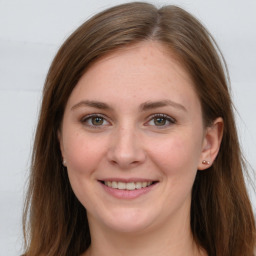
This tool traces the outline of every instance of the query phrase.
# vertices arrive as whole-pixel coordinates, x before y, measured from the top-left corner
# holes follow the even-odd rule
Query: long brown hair
[[[198,245],[206,250],[209,256],[252,256],[255,243],[255,224],[251,206],[246,189],[243,172],[243,160],[240,150],[229,91],[229,85],[228,74],[224,60],[213,38],[200,22],[181,8],[174,6],[166,6],[159,9],[150,4],[138,2],[134,2],[113,7],[96,15],[79,27],[66,41],[60,49],[53,61],[46,79],[41,110],[34,142],[30,180],[24,211],[25,256],[32,256],[44,255],[51,256],[69,256],[79,255],[90,246],[90,234],[85,209],[76,198],[71,188],[66,171],[62,165],[62,161],[57,134],[61,123],[66,103],[74,87],[91,64],[101,57],[119,48],[145,40],[153,40],[161,43],[178,57],[191,76],[202,106],[204,123],[207,127],[218,117],[222,117],[224,121],[224,133],[219,153],[213,165],[206,171],[202,172],[198,171],[192,192],[191,217],[191,229],[195,240]]]

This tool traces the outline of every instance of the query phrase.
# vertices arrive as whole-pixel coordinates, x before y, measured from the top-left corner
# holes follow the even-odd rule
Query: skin
[[[207,255],[195,245],[190,228],[190,215],[191,191],[197,171],[207,169],[216,157],[221,141],[223,123],[220,118],[216,119],[210,127],[204,127],[203,123],[201,106],[190,77],[178,60],[159,43],[147,41],[119,50],[104,57],[93,65],[89,69],[81,78],[71,94],[67,103],[59,136],[61,151],[66,164],[71,185],[77,197],[87,210],[92,242],[91,247],[83,255],[183,255]],[[103,185],[100,181],[108,179],[138,179],[157,181],[150,191],[133,199],[117,198],[105,190]],[[210,164],[203,164],[202,160],[208,160]],[[159,113],[158,117],[152,116]]]

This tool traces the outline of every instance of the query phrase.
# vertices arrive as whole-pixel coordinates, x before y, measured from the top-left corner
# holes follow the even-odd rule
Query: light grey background
[[[27,0],[0,0],[0,125],[0,232],[0,255],[20,255],[22,243],[21,221],[24,188],[28,173],[33,138],[43,84],[49,65],[59,46],[76,27],[89,17],[107,7],[128,1],[112,0],[75,0],[71,1],[63,0],[43,0],[39,1]],[[254,170],[256,166],[256,114],[256,83],[256,0],[250,0],[184,0],[180,1],[176,0],[170,1],[165,1],[152,1],[158,5],[167,4],[175,4],[185,8],[199,18],[211,32],[219,44],[223,52],[230,70],[233,91],[232,92],[235,104],[239,113],[237,117],[240,137],[244,152]],[[254,210],[256,206],[256,199],[252,197]]]

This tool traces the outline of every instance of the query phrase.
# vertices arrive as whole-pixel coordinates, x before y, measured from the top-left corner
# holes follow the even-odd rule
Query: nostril
[[[110,163],[114,165],[118,165],[117,161],[113,160],[110,160]]]

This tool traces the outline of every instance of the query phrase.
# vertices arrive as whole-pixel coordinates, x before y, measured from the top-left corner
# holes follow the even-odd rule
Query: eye
[[[154,114],[154,115],[150,117],[150,119],[146,124],[146,125],[153,126],[162,127],[160,128],[165,127],[170,126],[170,125],[175,123],[176,122],[175,119],[167,115],[163,114]]]
[[[81,122],[87,126],[90,127],[95,128],[99,128],[103,126],[108,126],[110,125],[110,121],[109,123],[104,116],[97,114],[90,114],[92,115],[88,115],[82,118]]]

